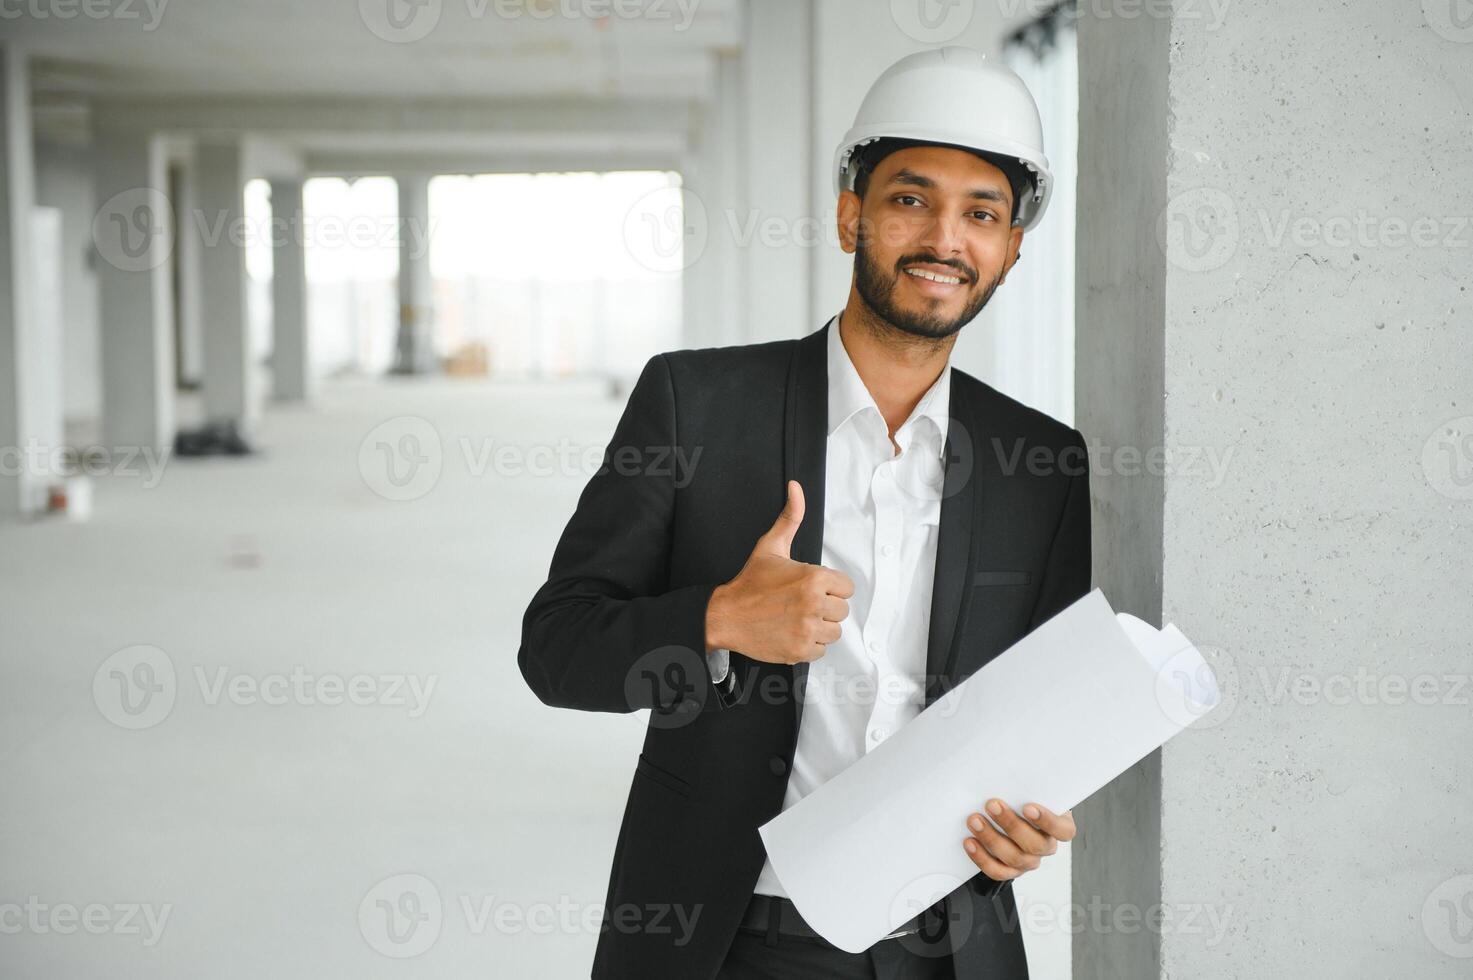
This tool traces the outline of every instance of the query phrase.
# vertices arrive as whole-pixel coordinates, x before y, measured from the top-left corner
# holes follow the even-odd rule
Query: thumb
[[[786,503],[773,525],[758,541],[753,552],[777,555],[786,558],[790,557],[792,542],[803,519],[805,507],[803,492],[800,484],[793,479],[787,482],[787,498]]]

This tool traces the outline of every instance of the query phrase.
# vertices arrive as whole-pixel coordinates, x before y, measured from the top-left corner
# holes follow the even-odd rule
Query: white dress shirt
[[[865,755],[917,715],[923,707],[930,611],[941,500],[943,450],[948,425],[951,361],[895,433],[896,453],[885,420],[843,345],[836,317],[829,322],[827,344],[828,400],[822,565],[847,573],[855,585],[840,637],[808,669],[796,748],[783,805],[785,810]],[[765,861],[754,890],[760,894],[786,896],[769,863]],[[717,650],[708,655],[713,679],[724,683],[729,671],[729,651]]]

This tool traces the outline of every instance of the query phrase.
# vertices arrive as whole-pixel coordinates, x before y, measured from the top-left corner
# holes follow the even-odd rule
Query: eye
[[[914,202],[919,205],[923,203],[916,195],[906,194],[896,195],[894,199],[896,203],[904,204],[907,202]]]
[[[995,221],[997,220],[995,216],[989,212],[985,211],[977,211],[971,213],[973,217],[990,219]]]

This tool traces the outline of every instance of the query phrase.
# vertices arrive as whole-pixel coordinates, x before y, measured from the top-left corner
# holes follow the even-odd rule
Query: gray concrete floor
[[[596,934],[582,927],[582,912],[602,899],[618,818],[643,729],[638,719],[545,709],[526,689],[515,666],[520,617],[587,475],[474,474],[487,439],[495,446],[602,446],[620,410],[596,385],[503,387],[438,382],[330,385],[315,411],[272,409],[263,421],[254,459],[170,460],[158,485],[123,473],[97,480],[95,513],[90,523],[13,525],[0,529],[0,741],[4,744],[0,837],[0,976],[19,977],[548,977],[586,975]],[[417,500],[387,500],[371,489],[383,475],[360,470],[360,445],[373,429],[401,415],[430,420],[443,440],[439,482]],[[289,677],[297,666],[314,677],[415,677],[436,682],[422,716],[395,704],[329,704],[288,692],[285,705],[217,689],[219,679]],[[424,876],[441,900],[439,937],[415,958],[401,961],[374,948],[400,952],[371,910],[360,925],[359,906],[381,880],[406,872]],[[94,677],[115,652],[138,645],[158,648],[177,677],[172,711],[146,728],[120,728],[111,678],[94,694]],[[129,922],[129,906],[171,907],[155,944],[140,912]],[[375,681],[375,694],[391,701],[388,681]]]
[[[314,409],[271,409],[261,424],[255,458],[168,461],[156,481],[140,463],[95,481],[95,513],[88,524],[48,522],[0,527],[0,779],[0,976],[19,978],[498,978],[586,976],[624,795],[643,733],[643,717],[554,711],[535,701],[514,665],[522,609],[545,575],[552,548],[622,408],[596,383],[513,386],[437,381],[331,383]],[[1066,975],[1069,937],[1055,930],[1028,940],[1040,980]],[[439,436],[440,477],[389,482],[382,452],[433,457]],[[1019,896],[1068,896],[1063,855]],[[535,446],[573,458],[552,473],[515,471]],[[293,673],[388,703],[323,703],[343,693],[299,684]],[[417,712],[411,682],[428,692]],[[147,702],[138,683],[161,689]]]

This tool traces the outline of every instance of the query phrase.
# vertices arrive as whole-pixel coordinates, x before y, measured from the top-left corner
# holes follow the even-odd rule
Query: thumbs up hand
[[[852,580],[841,571],[790,559],[792,542],[804,517],[804,498],[800,483],[788,480],[786,505],[770,529],[759,538],[738,576],[714,589],[706,613],[707,651],[723,648],[737,651],[754,660],[783,664],[813,661],[824,654],[826,645],[839,640],[842,622],[848,615],[847,599],[855,593]]]

